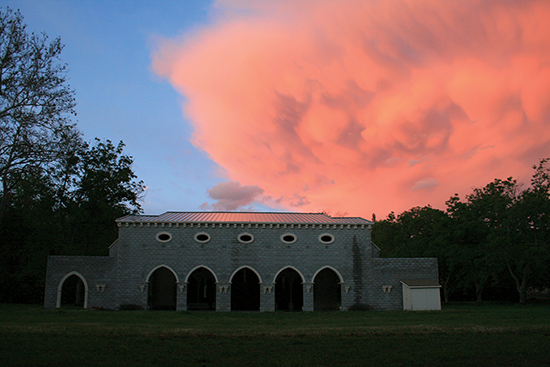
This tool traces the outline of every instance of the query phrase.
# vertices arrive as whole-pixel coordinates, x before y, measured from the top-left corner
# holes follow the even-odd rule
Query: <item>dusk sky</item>
[[[465,195],[497,178],[513,177],[528,185],[534,165],[550,154],[550,1],[307,0],[251,1],[243,0],[202,1],[0,0],[0,5],[20,10],[30,31],[46,33],[51,39],[60,36],[65,48],[61,58],[68,64],[70,84],[77,91],[77,125],[88,142],[97,137],[126,143],[125,152],[134,157],[134,171],[148,188],[142,204],[146,214],[158,214],[168,211],[239,210],[316,212],[326,210],[370,219],[374,212],[380,220],[392,210],[397,213],[428,204],[441,209],[453,194]]]

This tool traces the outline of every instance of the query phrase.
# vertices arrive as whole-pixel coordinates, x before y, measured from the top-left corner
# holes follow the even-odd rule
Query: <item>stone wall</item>
[[[83,280],[85,287],[85,293],[87,293],[85,307],[90,308],[94,307],[111,308],[113,309],[118,306],[116,299],[116,278],[114,270],[116,258],[110,257],[80,256],[48,256],[47,271],[46,276],[44,306],[46,308],[54,308],[59,307],[60,296],[62,283],[68,276],[75,274]]]
[[[173,273],[177,283],[177,310],[187,310],[187,281],[190,274],[201,266],[211,271],[216,279],[216,311],[231,311],[231,279],[238,269],[247,267],[256,273],[260,281],[260,311],[275,311],[275,277],[284,269],[290,267],[298,272],[303,279],[303,310],[312,311],[314,302],[314,280],[317,273],[328,267],[336,272],[341,282],[341,309],[346,310],[354,304],[365,304],[376,310],[391,309],[402,309],[402,296],[400,280],[420,278],[437,280],[437,259],[377,259],[378,250],[372,246],[369,226],[324,225],[202,224],[132,224],[120,223],[119,238],[111,248],[109,257],[49,257],[44,306],[48,308],[56,307],[58,288],[63,277],[72,272],[77,272],[88,282],[88,307],[100,307],[115,308],[121,305],[137,305],[148,308],[148,289],[153,272],[160,267],[165,267]],[[281,240],[282,235],[291,233],[297,237],[295,243],[286,243]],[[335,241],[327,245],[319,240],[321,234],[331,234]],[[238,239],[243,232],[253,237],[251,243],[242,243]],[[194,238],[199,232],[210,237],[209,241],[201,243]]]

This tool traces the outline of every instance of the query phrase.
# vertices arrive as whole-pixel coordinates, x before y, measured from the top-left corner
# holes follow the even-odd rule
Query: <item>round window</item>
[[[160,232],[162,233],[158,233],[156,236],[157,241],[165,243],[170,241],[172,239],[172,235],[170,233],[164,232]]]
[[[208,233],[202,232],[198,232],[200,233],[196,233],[194,237],[195,241],[199,243],[206,243],[210,241],[211,237]]]
[[[238,236],[238,240],[239,242],[247,244],[252,242],[254,241],[254,237],[252,234],[248,233],[243,233]]]
[[[282,242],[289,244],[293,243],[297,241],[297,236],[294,234],[290,233],[286,233],[280,236]]]
[[[327,233],[324,233],[319,236],[319,241],[324,244],[330,244],[334,242],[335,241],[335,237],[331,234]]]

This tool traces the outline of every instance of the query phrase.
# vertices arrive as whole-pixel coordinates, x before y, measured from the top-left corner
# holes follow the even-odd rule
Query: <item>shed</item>
[[[401,280],[403,293],[403,309],[406,310],[416,311],[429,310],[441,310],[440,290],[441,286],[440,284],[432,280],[426,279],[416,279],[412,280]]]

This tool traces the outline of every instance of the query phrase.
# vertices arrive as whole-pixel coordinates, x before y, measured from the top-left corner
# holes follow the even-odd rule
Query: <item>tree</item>
[[[12,191],[12,200],[7,204],[4,219],[0,224],[0,300],[11,302],[42,302],[47,255],[108,255],[108,246],[117,239],[118,232],[115,222],[116,218],[141,211],[139,201],[143,188],[143,183],[136,180],[136,176],[132,170],[132,157],[123,154],[123,142],[115,145],[109,141],[96,140],[95,145],[83,144],[75,155],[46,168],[38,168],[26,171],[22,178],[14,184]]]
[[[465,249],[473,245],[473,252],[468,256],[477,259],[481,276],[478,280],[487,280],[491,273],[494,277],[501,273],[499,267],[503,264],[514,282],[521,303],[526,303],[526,290],[533,279],[545,279],[540,275],[548,273],[550,222],[548,216],[550,210],[549,189],[549,170],[546,165],[549,160],[543,159],[538,166],[534,166],[535,171],[529,188],[522,190],[517,181],[510,177],[504,180],[497,179],[482,188],[474,189],[473,193],[467,196],[467,202],[453,212],[469,216],[468,222],[470,226],[468,233],[478,233],[464,243]],[[485,283],[480,281],[476,285],[476,289]]]
[[[129,214],[136,214],[141,212],[140,197],[144,190],[143,182],[134,180],[137,178],[131,167],[133,161],[132,157],[123,154],[124,143],[120,142],[115,146],[110,140],[102,141],[96,138],[96,144],[91,147],[87,144],[74,160],[77,167],[69,170],[77,172],[72,184],[72,190],[66,192],[64,201],[71,213],[72,222],[68,225],[72,228],[71,244],[77,245],[81,255],[104,255],[106,250],[106,243],[113,242],[117,235],[117,230],[114,220],[119,217]]]
[[[66,65],[60,62],[59,57],[63,47],[58,37],[50,43],[46,34],[27,34],[22,15],[8,8],[4,10],[0,9],[0,179],[2,183],[2,193],[0,205],[0,222],[12,189],[29,171],[46,166],[80,144],[80,135],[70,121],[75,105],[74,93],[67,84]]]
[[[453,261],[455,265],[456,274],[455,275],[460,281],[464,290],[466,290],[473,284],[475,290],[475,294],[477,305],[481,304],[483,297],[483,292],[487,283],[492,275],[499,272],[500,264],[496,256],[496,251],[490,248],[488,240],[489,229],[486,224],[484,211],[480,209],[480,205],[476,205],[470,201],[474,196],[467,196],[466,202],[462,202],[456,194],[447,201],[447,212],[451,220],[449,227],[448,238],[451,247],[455,250],[453,256]]]
[[[501,248],[509,272],[514,281],[519,297],[520,303],[526,303],[526,292],[529,284],[541,286],[548,286],[550,279],[548,275],[550,271],[548,264],[550,263],[550,168],[548,164],[549,159],[542,159],[538,166],[533,166],[535,172],[532,178],[530,187],[519,194],[514,202],[510,219],[510,228],[507,232],[507,237],[502,242]]]

